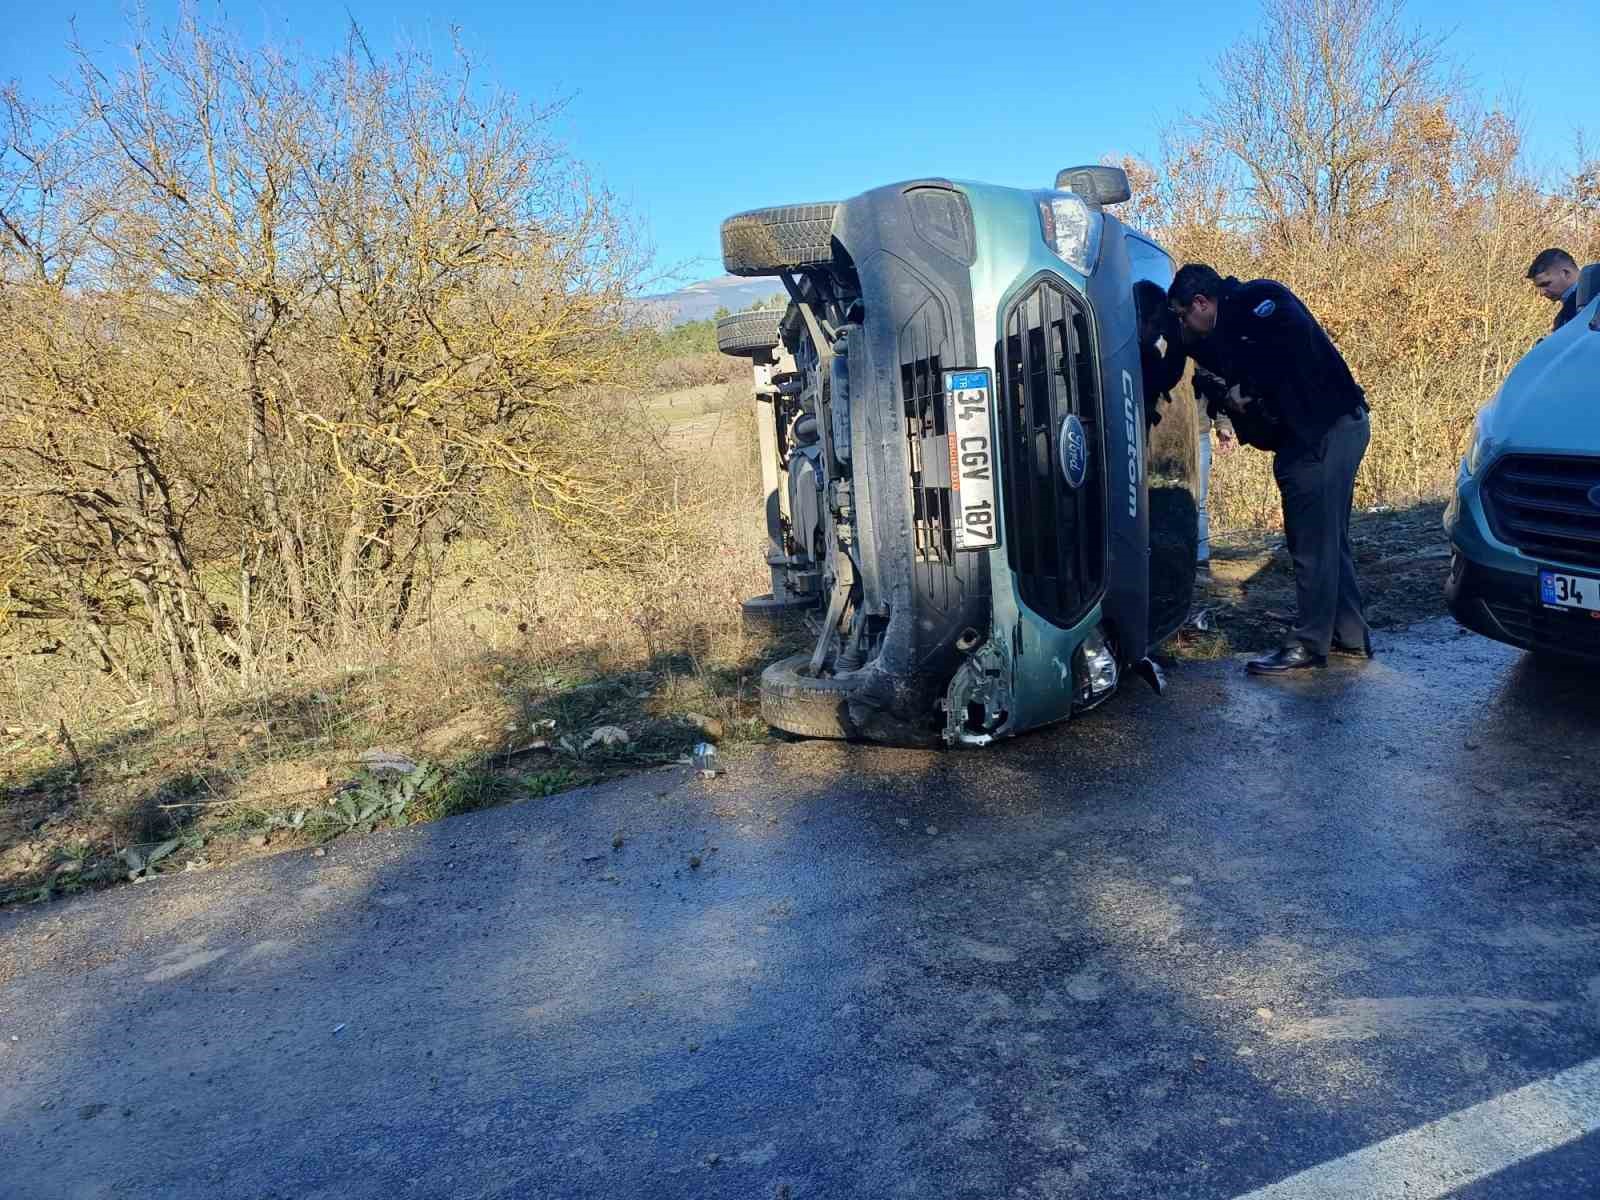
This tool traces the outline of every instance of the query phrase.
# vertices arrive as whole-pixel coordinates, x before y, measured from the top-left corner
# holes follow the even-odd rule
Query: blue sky
[[[1256,23],[1256,6],[1195,3],[1181,7],[1140,3],[813,3],[648,4],[637,1],[515,4],[502,0],[269,0],[225,5],[229,21],[247,36],[300,44],[312,52],[337,47],[349,9],[379,51],[404,39],[444,48],[453,23],[499,82],[531,102],[570,97],[558,129],[563,140],[646,224],[663,268],[680,265],[679,282],[721,274],[716,228],[723,215],[762,204],[841,198],[871,186],[921,174],[943,174],[1015,185],[1046,186],[1058,167],[1116,152],[1152,153],[1162,127],[1199,101],[1198,82],[1218,53]],[[1600,49],[1600,22],[1575,3],[1505,5],[1487,0],[1415,0],[1409,9],[1415,24],[1450,35],[1450,47],[1483,92],[1512,99],[1528,124],[1536,164],[1558,166],[1585,125],[1600,139],[1600,86],[1591,67]],[[68,70],[68,18],[75,16],[82,42],[114,58],[122,53],[129,4],[108,0],[4,1],[0,73],[33,91]],[[177,0],[145,0],[155,23],[171,21]]]

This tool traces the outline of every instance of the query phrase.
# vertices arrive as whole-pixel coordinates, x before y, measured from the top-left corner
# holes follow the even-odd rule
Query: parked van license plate
[[[1540,575],[1541,602],[1547,606],[1579,609],[1600,613],[1600,579],[1568,575],[1548,570],[1541,570]]]
[[[945,373],[945,391],[950,407],[948,434],[955,548],[959,550],[983,550],[999,544],[995,481],[995,449],[991,379],[988,369]]]

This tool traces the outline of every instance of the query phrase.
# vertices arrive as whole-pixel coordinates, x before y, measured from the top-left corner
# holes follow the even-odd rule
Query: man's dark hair
[[[1223,280],[1213,268],[1207,265],[1190,263],[1183,266],[1177,273],[1168,291],[1168,298],[1171,303],[1187,309],[1197,296],[1206,296],[1214,301],[1222,294]]]
[[[1539,274],[1569,266],[1576,270],[1577,264],[1573,257],[1562,248],[1548,248],[1539,253],[1528,268],[1526,278],[1532,280]]]

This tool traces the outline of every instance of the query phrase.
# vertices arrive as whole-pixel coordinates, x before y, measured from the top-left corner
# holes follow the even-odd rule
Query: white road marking
[[[1600,1059],[1594,1059],[1541,1081],[1490,1099],[1241,1196],[1236,1200],[1434,1200],[1539,1154],[1565,1145],[1600,1129]]]

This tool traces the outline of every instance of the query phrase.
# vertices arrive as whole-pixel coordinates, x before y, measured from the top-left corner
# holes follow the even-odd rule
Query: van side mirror
[[[1580,272],[1575,295],[1576,308],[1583,309],[1600,293],[1600,262],[1584,267]]]
[[[1056,175],[1055,189],[1074,193],[1094,208],[1125,202],[1131,198],[1131,186],[1126,172],[1118,167],[1099,165],[1086,165],[1063,169]]]

